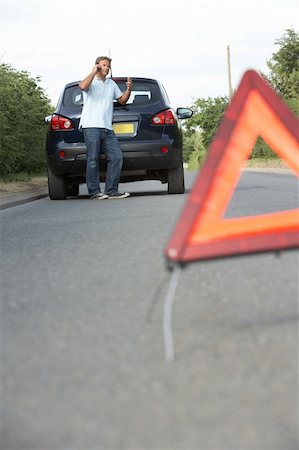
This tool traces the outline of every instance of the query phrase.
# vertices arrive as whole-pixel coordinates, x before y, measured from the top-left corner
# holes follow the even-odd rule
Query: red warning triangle
[[[168,260],[174,262],[186,262],[242,254],[278,250],[299,247],[299,209],[270,214],[230,219],[223,219],[225,211],[239,180],[243,166],[251,153],[257,138],[261,136],[279,157],[283,159],[299,177],[299,147],[298,140],[299,122],[295,115],[288,109],[279,97],[257,72],[250,70],[245,73],[211,145],[204,165],[197,178],[168,244],[165,250],[165,255]]]

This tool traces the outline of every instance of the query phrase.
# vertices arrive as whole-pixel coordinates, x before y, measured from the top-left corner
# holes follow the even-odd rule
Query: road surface
[[[164,248],[188,194],[167,196],[166,187],[157,182],[144,182],[121,186],[132,192],[132,197],[126,200],[97,202],[88,200],[84,185],[78,199],[51,201],[47,198],[1,211],[1,450],[296,450],[298,446],[298,251],[287,251],[276,255],[272,253],[191,264],[181,271],[175,296],[172,321],[175,356],[173,363],[165,362],[162,325],[163,308],[170,278],[163,256]],[[298,184],[293,176],[283,173],[253,172],[244,172],[227,212],[229,217],[270,212],[298,207]],[[191,188],[195,175],[187,172],[187,189]]]

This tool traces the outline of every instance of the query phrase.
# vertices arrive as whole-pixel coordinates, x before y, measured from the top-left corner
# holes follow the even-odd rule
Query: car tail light
[[[176,118],[174,113],[173,110],[169,109],[166,110],[161,112],[155,115],[151,118],[151,123],[154,125],[175,125],[176,123]]]
[[[74,126],[71,120],[67,118],[57,115],[53,115],[51,121],[51,129],[55,131],[61,130],[64,131],[69,131],[74,129]]]

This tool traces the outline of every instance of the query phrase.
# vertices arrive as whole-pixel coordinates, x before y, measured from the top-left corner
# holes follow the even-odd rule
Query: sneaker
[[[126,198],[130,196],[130,193],[125,193],[117,192],[114,194],[112,194],[107,198],[112,199],[122,199]]]
[[[92,200],[103,200],[108,199],[108,195],[102,193],[98,193],[93,195],[89,198]]]

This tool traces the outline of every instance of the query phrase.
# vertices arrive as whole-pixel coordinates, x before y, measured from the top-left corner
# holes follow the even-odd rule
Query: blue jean
[[[118,192],[118,186],[122,168],[123,160],[123,155],[116,137],[114,131],[103,128],[83,128],[84,139],[86,144],[87,152],[86,181],[89,194],[93,195],[101,192],[100,187],[100,179],[99,175],[100,169],[100,160],[99,156],[102,151],[106,154],[107,163],[107,167],[105,191],[106,195],[112,195]]]

